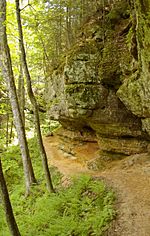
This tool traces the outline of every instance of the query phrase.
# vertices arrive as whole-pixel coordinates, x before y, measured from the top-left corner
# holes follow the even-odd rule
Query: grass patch
[[[32,152],[33,163],[36,175],[39,181],[38,185],[33,186],[31,195],[27,198],[24,197],[24,190],[22,172],[19,155],[18,154],[19,159],[17,161],[17,155],[12,155],[11,151],[11,157],[8,155],[9,151],[4,155],[3,164],[5,174],[10,191],[11,200],[18,225],[22,236],[82,236],[95,235],[100,236],[109,226],[109,224],[115,215],[114,208],[113,210],[114,195],[112,191],[107,189],[104,183],[90,177],[91,176],[83,175],[72,179],[70,186],[65,188],[61,184],[61,174],[54,168],[51,169],[53,179],[57,192],[54,194],[50,194],[46,192],[46,188],[41,166],[41,161],[39,156],[35,147],[35,140],[30,140],[30,149]],[[0,204],[0,236],[6,236],[10,235],[5,221],[1,203]],[[18,153],[14,147],[13,152],[15,149],[15,154]],[[12,178],[9,178],[11,174]],[[9,168],[6,166],[9,165]]]

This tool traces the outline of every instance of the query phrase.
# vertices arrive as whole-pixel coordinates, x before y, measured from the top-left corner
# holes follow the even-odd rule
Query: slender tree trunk
[[[6,183],[4,177],[2,169],[1,157],[0,159],[0,187],[2,199],[3,204],[5,212],[7,222],[10,232],[11,235],[14,236],[21,236],[16,222],[14,216],[11,204],[9,197],[9,196]]]
[[[13,128],[13,120],[11,121],[10,130],[9,138],[9,142],[10,144],[12,140]]]
[[[21,20],[20,13],[19,0],[15,0],[16,4],[16,11],[18,27],[19,37],[19,41],[21,50],[22,60],[25,76],[26,77],[27,89],[30,100],[33,107],[34,114],[35,120],[35,126],[37,134],[37,138],[40,152],[42,160],[43,167],[45,175],[46,180],[47,188],[49,192],[54,192],[50,172],[48,166],[47,156],[46,153],[43,143],[41,131],[40,127],[39,112],[38,106],[32,89],[30,73],[29,72],[27,63],[25,50],[23,38],[23,34]]]
[[[6,147],[8,147],[9,141],[9,110],[8,106],[9,108],[8,99],[9,99],[8,95],[8,91],[7,90],[7,94],[6,107],[7,105],[6,110],[7,110],[6,113],[7,111],[6,118],[7,118],[6,121]]]
[[[12,67],[10,52],[7,41],[6,28],[5,21],[6,23],[6,0],[1,0],[0,3],[0,55],[0,64],[2,69],[3,77],[5,78],[8,88],[9,92],[9,96],[13,114],[14,120],[14,124],[16,128],[18,136],[21,151],[23,163],[24,172],[25,178],[26,190],[26,194],[28,195],[30,191],[31,183],[36,182],[33,170],[28,147],[25,133],[25,129],[23,124],[17,96],[16,87],[15,85],[13,72]]]
[[[57,26],[57,32],[58,30],[57,34],[58,38],[57,36],[58,46],[58,58],[59,58],[62,52],[62,11],[61,0],[59,0],[59,11],[58,9],[59,13],[58,21],[56,22]]]
[[[24,83],[23,70],[22,66],[21,55],[19,55],[19,71],[18,86],[18,99],[20,107],[21,114],[24,126],[25,126],[25,115],[24,111],[25,105],[25,94]]]
[[[7,112],[6,119],[7,117],[6,124],[6,147],[8,147],[9,141],[9,114],[7,110]]]
[[[69,3],[66,8],[66,22],[67,36],[67,48],[69,49],[73,43],[74,40],[73,39],[72,25],[71,14],[71,4],[70,6],[71,2],[69,0]]]
[[[81,4],[80,2],[81,6],[81,10],[80,19],[80,24],[84,24],[83,23],[85,19],[85,0],[81,0]]]

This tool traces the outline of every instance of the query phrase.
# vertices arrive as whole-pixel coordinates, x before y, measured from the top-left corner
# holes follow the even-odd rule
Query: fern
[[[53,194],[45,193],[45,183],[42,174],[41,161],[34,140],[30,140],[30,149],[32,152],[32,159],[35,171],[39,179],[39,185],[33,186],[31,195],[27,198],[24,197],[23,174],[22,170],[20,170],[21,165],[20,162],[20,154],[18,151],[17,147],[13,148],[5,153],[3,160],[5,173],[9,186],[11,186],[11,192],[10,196],[14,211],[22,236],[72,236],[103,235],[103,233],[109,226],[109,224],[115,215],[113,207],[114,197],[114,193],[110,190],[108,190],[103,182],[93,179],[89,176],[83,175],[72,179],[70,186],[66,188],[61,187],[61,179],[62,175],[58,172],[56,168],[52,168],[51,173],[52,171],[53,180],[58,189],[57,193]],[[0,235],[5,236],[9,235],[6,223],[4,219],[4,213],[1,209],[2,207],[0,204]]]

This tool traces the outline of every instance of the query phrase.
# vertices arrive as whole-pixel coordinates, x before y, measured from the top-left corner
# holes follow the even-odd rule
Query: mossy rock
[[[79,107],[83,109],[87,109],[92,110],[90,109],[95,109],[102,104],[103,104],[107,91],[104,87],[100,85],[96,85],[76,84],[72,84],[70,85],[66,85],[65,87],[65,91],[68,107],[69,108],[75,108]]]

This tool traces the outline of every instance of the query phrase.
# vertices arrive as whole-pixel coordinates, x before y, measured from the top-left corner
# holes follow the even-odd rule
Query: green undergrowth
[[[9,190],[11,200],[18,225],[22,236],[83,236],[94,235],[98,236],[103,235],[103,232],[108,229],[110,223],[115,216],[115,212],[113,207],[114,199],[114,193],[106,187],[104,183],[87,175],[82,175],[72,179],[69,186],[62,186],[62,175],[58,172],[56,168],[50,168],[53,178],[54,185],[56,190],[56,194],[50,194],[46,191],[45,182],[41,166],[41,161],[37,150],[35,141],[30,139],[30,149],[32,153],[32,160],[36,176],[38,180],[38,184],[32,187],[31,195],[27,199],[24,195],[24,189],[22,173],[22,165],[20,159],[19,147],[12,147],[4,154],[2,159],[3,167]],[[5,220],[2,205],[0,200],[0,236],[10,236]]]

